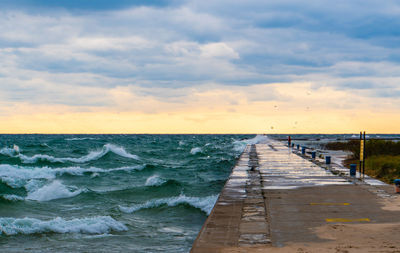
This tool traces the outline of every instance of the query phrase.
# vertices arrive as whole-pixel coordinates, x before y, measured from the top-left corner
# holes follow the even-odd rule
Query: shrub
[[[365,148],[366,153],[365,168],[365,173],[370,176],[378,178],[388,183],[392,183],[395,178],[400,178],[400,142],[396,142],[383,140],[367,140]],[[346,142],[334,142],[326,144],[325,147],[326,149],[335,150],[344,150],[352,152],[352,157],[348,158],[353,162],[359,160],[360,146],[360,140],[351,140]]]

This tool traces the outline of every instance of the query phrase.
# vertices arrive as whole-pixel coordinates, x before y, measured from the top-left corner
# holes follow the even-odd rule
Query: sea
[[[38,135],[0,135],[0,252],[189,252],[196,237],[216,201],[235,162],[247,144],[256,142],[256,135]]]
[[[190,135],[0,135],[0,252],[189,252],[193,242],[214,205],[235,163],[247,144],[253,144],[264,138],[286,139],[287,135]],[[331,141],[344,140],[358,138],[358,135],[291,135],[299,143],[316,146]],[[400,135],[371,135],[370,138],[399,139]]]

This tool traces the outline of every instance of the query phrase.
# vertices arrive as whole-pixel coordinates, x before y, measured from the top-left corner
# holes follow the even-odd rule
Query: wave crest
[[[72,138],[67,138],[64,140],[69,141],[73,141],[88,140],[96,140],[99,138],[88,137],[84,137],[78,138],[80,137],[76,137]]]
[[[98,216],[96,217],[66,220],[59,217],[51,220],[45,221],[33,218],[0,218],[0,234],[10,235],[23,234],[46,233],[52,232],[57,233],[73,233],[96,234],[104,234],[113,231],[127,231],[128,229],[125,225],[115,220],[109,216]]]
[[[267,136],[263,135],[256,135],[254,138],[241,140],[237,140],[233,142],[233,150],[241,153],[242,152],[243,152],[247,144],[248,145],[255,144],[259,143],[264,142],[269,139]]]
[[[56,176],[67,174],[78,176],[82,175],[85,173],[104,173],[116,171],[123,171],[142,170],[146,165],[141,165],[122,167],[118,168],[104,169],[93,167],[88,168],[76,167],[55,168],[45,167],[24,167],[13,165],[4,164],[0,166],[0,180],[2,181],[11,187],[16,188],[25,187],[30,180],[42,179],[47,180],[51,180],[56,178]]]
[[[157,175],[154,175],[147,178],[145,185],[146,186],[159,186],[167,182],[165,179],[161,178]]]
[[[30,192],[26,198],[28,200],[44,201],[48,201],[57,199],[68,198],[76,196],[80,194],[83,190],[78,189],[74,191],[70,191],[67,187],[60,182],[61,181],[56,180],[51,183],[40,188],[34,191]]]
[[[0,154],[13,157],[14,155],[15,157],[18,153],[18,151],[16,149],[12,148],[5,147],[1,149],[0,150]]]
[[[2,197],[2,198],[9,201],[22,201],[26,198],[17,195],[11,194],[5,194],[0,196]]]
[[[193,156],[194,155],[198,153],[202,153],[203,151],[201,147],[194,147],[196,148],[192,148],[190,152]]]
[[[189,197],[182,194],[180,196],[167,198],[157,199],[148,201],[142,204],[137,204],[129,207],[119,206],[120,210],[125,213],[132,213],[142,209],[154,208],[165,205],[170,206],[176,206],[182,204],[187,204],[191,206],[199,209],[209,215],[212,209],[216,202],[218,195],[213,195],[205,197]]]
[[[104,156],[110,152],[129,159],[139,160],[139,157],[136,155],[128,153],[124,148],[111,144],[105,144],[101,150],[95,151],[90,152],[88,155],[76,158],[72,157],[58,158],[50,155],[42,154],[37,154],[32,156],[28,156],[16,152],[15,149],[6,148],[0,149],[0,153],[12,157],[16,157],[20,158],[23,163],[35,163],[39,161],[47,161],[55,163],[58,162],[63,163],[67,162],[80,163],[85,163],[90,161],[97,160]]]

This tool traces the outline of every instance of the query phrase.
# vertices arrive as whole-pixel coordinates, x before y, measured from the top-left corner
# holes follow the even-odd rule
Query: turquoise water
[[[212,208],[237,158],[246,144],[254,135],[0,135],[0,247],[3,252],[188,252],[200,229]]]

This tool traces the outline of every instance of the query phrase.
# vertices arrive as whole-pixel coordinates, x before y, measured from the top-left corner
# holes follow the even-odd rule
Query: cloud
[[[81,10],[92,11],[98,11],[114,9],[118,9],[130,7],[135,6],[147,6],[164,7],[174,3],[176,1],[158,0],[137,0],[133,1],[127,0],[116,0],[112,1],[106,0],[86,1],[74,0],[60,0],[56,1],[48,0],[21,0],[17,1],[11,0],[2,0],[3,7],[12,8],[24,8],[29,9],[36,8],[41,9],[46,8],[50,8],[67,9],[71,11],[77,11]]]
[[[372,100],[359,95],[326,87],[315,88],[312,83],[278,83],[247,86],[210,85],[192,90],[178,101],[163,101],[152,95],[140,95],[136,87],[116,87],[107,96],[116,103],[114,107],[91,107],[77,110],[61,104],[50,107],[46,105],[21,103],[12,106],[1,103],[0,118],[3,123],[0,127],[0,132],[11,131],[21,133],[43,132],[48,133],[161,133],[211,133],[298,132],[313,132],[346,133],[357,132],[360,126],[370,132],[384,132],[389,133],[395,131],[400,121],[392,116],[399,110],[399,101],[393,98],[379,98]],[[384,129],[379,122],[370,120],[371,118],[386,121]],[[15,115],[15,111],[24,112]]]
[[[31,0],[17,3],[9,1],[3,2],[0,18],[0,97],[11,108],[21,108],[22,104],[36,106],[43,110],[45,105],[76,112],[101,110],[113,113],[120,111],[149,114],[182,112],[182,108],[191,110],[215,108],[228,113],[240,112],[240,106],[267,104],[291,111],[299,102],[310,108],[314,105],[303,100],[311,101],[329,111],[338,108],[357,108],[352,100],[365,101],[369,100],[398,102],[400,74],[399,20],[400,6],[396,1],[377,2],[372,0],[362,1],[315,1],[306,4],[291,0],[250,1],[139,1],[134,4],[130,1],[99,1],[97,5],[75,1],[39,1],[35,7]],[[340,94],[341,102],[326,101],[326,106],[319,100],[311,100],[300,91],[298,83],[306,83],[305,91],[317,94],[329,101],[329,93]],[[11,112],[4,108],[3,113]]]

